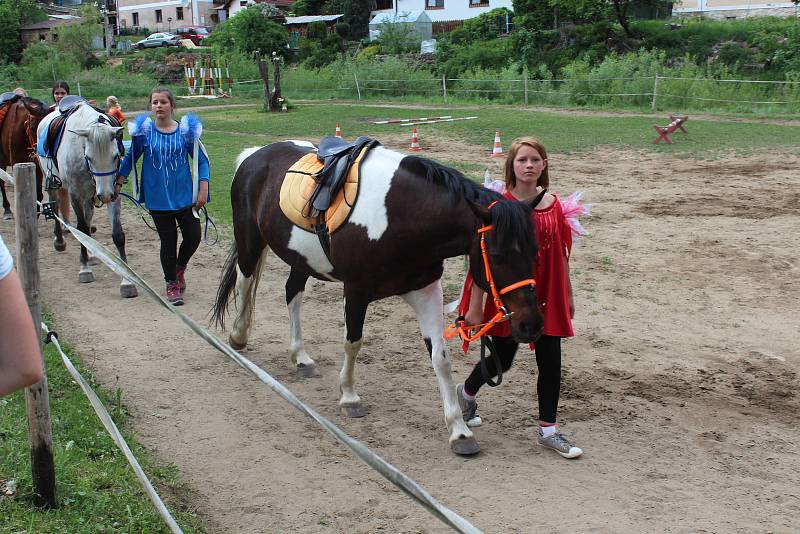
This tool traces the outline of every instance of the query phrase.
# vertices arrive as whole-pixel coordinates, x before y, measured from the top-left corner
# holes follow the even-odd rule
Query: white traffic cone
[[[417,130],[418,129],[414,128],[412,130],[411,139],[411,143],[410,150],[413,151],[421,151],[421,148],[419,142]]]
[[[336,126],[335,133],[335,137],[341,138],[342,137],[340,124],[337,121]]]
[[[491,154],[491,157],[504,157],[505,155],[502,149],[499,130],[495,132],[494,147]]]

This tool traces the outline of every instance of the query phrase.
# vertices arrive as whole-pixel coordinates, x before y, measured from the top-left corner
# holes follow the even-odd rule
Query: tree
[[[368,35],[369,29],[370,12],[375,8],[375,0],[344,0],[343,22],[350,24],[350,40],[358,40]]]
[[[288,36],[283,26],[269,19],[262,13],[261,4],[254,4],[238,13],[218,26],[208,39],[211,45],[219,50],[226,51],[236,50],[248,54],[261,50],[265,54],[276,52],[281,56],[286,57]]]
[[[77,24],[62,25],[57,29],[59,37],[55,47],[60,51],[75,58],[79,63],[86,67],[94,67],[100,63],[93,53],[93,44],[95,39],[103,34],[100,12],[93,6],[85,5],[80,9],[81,22]]]
[[[532,31],[538,31],[548,28],[557,28],[560,21],[587,21],[596,23],[609,22],[613,21],[618,23],[628,38],[635,37],[630,28],[630,13],[633,8],[648,7],[654,7],[667,9],[672,2],[668,0],[531,0],[513,0],[515,23],[518,27]]]
[[[0,35],[0,63],[18,62],[21,57],[24,46],[22,42],[19,28],[23,25],[46,20],[47,16],[38,6],[34,0],[0,0],[0,27],[2,31]]]

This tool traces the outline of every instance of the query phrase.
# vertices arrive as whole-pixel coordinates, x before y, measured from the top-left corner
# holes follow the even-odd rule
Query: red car
[[[177,28],[175,32],[181,39],[189,39],[197,46],[202,46],[202,41],[210,36],[210,31],[207,27],[201,26],[187,26]]]

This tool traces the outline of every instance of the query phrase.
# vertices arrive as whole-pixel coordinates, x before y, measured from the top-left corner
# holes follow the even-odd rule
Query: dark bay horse
[[[48,106],[42,101],[28,97],[20,97],[15,101],[5,104],[9,106],[0,130],[0,168],[4,169],[17,163],[36,162],[35,154],[37,137],[36,133],[38,124],[49,112]],[[4,182],[0,179],[0,187],[2,191],[4,218],[11,218],[12,214],[5,190]],[[36,168],[37,186],[37,200],[42,201],[42,174],[41,170],[37,164]]]
[[[286,170],[301,157],[315,149],[310,143],[291,141],[245,151],[239,157],[231,191],[235,241],[224,269],[213,312],[214,319],[222,326],[231,296],[238,294],[238,312],[228,340],[234,348],[243,349],[247,343],[254,310],[256,288],[269,248],[292,268],[285,287],[290,321],[290,355],[301,376],[314,376],[314,362],[305,350],[300,325],[300,305],[308,277],[343,283],[345,322],[344,362],[339,377],[341,395],[339,405],[347,416],[358,417],[365,414],[354,386],[354,363],[362,343],[362,330],[368,305],[373,301],[399,294],[414,310],[438,380],[452,451],[466,456],[479,452],[479,445],[462,418],[443,335],[444,323],[441,277],[445,258],[469,254],[471,271],[478,285],[489,292],[484,259],[488,265],[496,286],[505,288],[523,280],[528,282],[504,294],[502,303],[511,316],[511,329],[516,341],[528,343],[539,337],[543,324],[531,278],[536,250],[529,205],[505,200],[500,195],[474,183],[455,170],[416,156],[409,156],[380,147],[373,148],[362,161],[357,201],[346,223],[330,236],[329,256],[324,250],[317,235],[294,225],[279,208],[279,193]],[[485,235],[488,247],[486,258],[481,253],[481,235]]]

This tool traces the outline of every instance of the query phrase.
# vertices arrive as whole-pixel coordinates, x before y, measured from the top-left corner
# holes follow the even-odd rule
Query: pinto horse
[[[68,190],[72,207],[76,217],[78,229],[89,236],[95,207],[106,205],[112,228],[112,237],[121,259],[127,261],[125,249],[125,235],[122,227],[120,213],[120,196],[114,194],[114,185],[124,151],[122,147],[122,129],[117,123],[85,101],[81,101],[65,121],[63,135],[54,157],[48,157],[39,152],[39,161],[44,173],[57,179]],[[95,280],[89,264],[88,250],[81,244],[79,282],[88,283]],[[40,143],[47,138],[50,124],[61,114],[57,109],[45,117],[39,125],[38,132]],[[122,277],[120,295],[125,298],[136,297],[138,293],[135,284]],[[54,246],[59,252],[65,249],[61,225],[56,220]]]
[[[4,169],[17,163],[30,162],[35,162],[36,140],[36,132],[38,124],[49,112],[48,105],[39,100],[28,97],[20,97],[15,101],[5,104],[10,107],[7,111],[0,130],[0,168]],[[13,217],[3,181],[0,181],[0,189],[2,193],[4,218],[9,219]],[[42,201],[42,174],[41,170],[37,164],[36,168],[37,186],[37,200]]]
[[[490,292],[487,280],[492,277],[497,288],[512,286],[503,296],[502,304],[509,313],[513,337],[520,342],[531,342],[539,337],[543,324],[531,278],[536,249],[530,205],[504,200],[501,195],[477,185],[457,171],[428,160],[376,146],[362,160],[357,200],[346,223],[330,235],[330,245],[327,254],[317,235],[291,223],[279,206],[279,194],[284,176],[291,165],[315,149],[310,143],[290,141],[247,150],[239,156],[231,193],[235,241],[225,265],[212,316],[222,328],[229,301],[235,293],[241,300],[228,342],[238,350],[246,346],[253,316],[257,285],[269,248],[292,268],[285,286],[289,314],[291,359],[301,377],[315,376],[315,363],[305,350],[300,324],[300,306],[307,278],[343,282],[345,322],[344,362],[339,377],[341,396],[338,404],[347,417],[366,415],[354,386],[354,364],[362,342],[362,330],[368,305],[373,301],[399,294],[414,310],[438,380],[451,449],[457,454],[468,455],[478,453],[480,447],[462,417],[443,336],[444,322],[441,278],[445,258],[469,254],[471,271],[478,285]],[[488,244],[488,253],[481,254],[481,236]],[[492,271],[488,278],[485,265]]]

